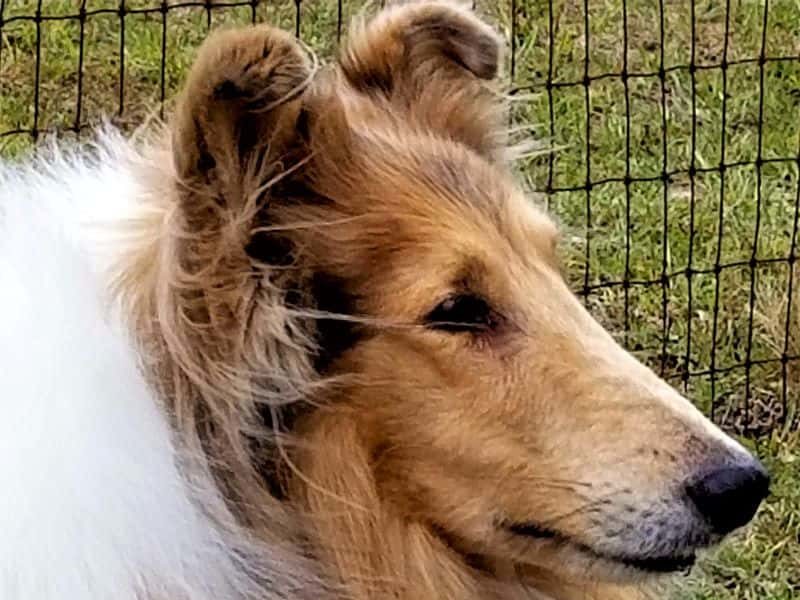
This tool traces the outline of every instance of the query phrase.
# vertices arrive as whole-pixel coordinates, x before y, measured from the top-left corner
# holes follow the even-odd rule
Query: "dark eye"
[[[442,302],[426,316],[425,321],[430,328],[454,333],[467,332],[478,332],[488,330],[494,327],[497,321],[494,314],[487,302],[478,296],[465,294],[451,296]]]

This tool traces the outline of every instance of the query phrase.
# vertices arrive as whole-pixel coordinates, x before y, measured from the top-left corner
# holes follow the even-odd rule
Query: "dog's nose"
[[[728,465],[714,469],[687,486],[687,494],[702,515],[710,525],[715,533],[726,534],[750,521],[761,503],[769,492],[770,478],[764,467],[756,459],[745,464]]]

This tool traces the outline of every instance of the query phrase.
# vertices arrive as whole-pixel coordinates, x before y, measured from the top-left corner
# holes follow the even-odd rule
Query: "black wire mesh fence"
[[[800,210],[800,8],[793,0],[485,0],[476,6],[508,37],[507,75],[514,102],[514,124],[525,127],[551,151],[531,156],[519,163],[520,176],[540,192],[570,238],[567,260],[577,293],[626,346],[678,386],[727,429],[757,435],[796,423],[800,398],[800,316],[796,302],[798,217]],[[350,19],[365,6],[358,0],[207,1],[151,0],[0,0],[0,157],[23,156],[44,133],[58,132],[63,136],[86,136],[104,115],[128,129],[154,115],[164,116],[196,47],[211,27],[265,21],[295,32],[323,57],[333,53]]]

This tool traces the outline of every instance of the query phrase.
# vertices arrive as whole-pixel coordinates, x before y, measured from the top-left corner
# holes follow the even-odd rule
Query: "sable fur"
[[[355,26],[336,63],[320,69],[292,36],[265,25],[213,34],[201,48],[167,129],[136,148],[114,137],[106,145],[124,150],[98,160],[124,172],[132,183],[113,229],[117,244],[104,256],[99,288],[133,338],[135,353],[119,361],[144,390],[145,380],[171,434],[163,439],[165,460],[176,472],[166,478],[199,516],[198,535],[213,535],[215,555],[187,558],[198,584],[181,589],[165,560],[117,597],[156,598],[390,598],[624,600],[644,597],[654,581],[609,557],[680,553],[718,540],[692,533],[698,527],[673,490],[708,460],[746,457],[746,452],[613,341],[569,292],[557,269],[557,228],[519,189],[510,173],[505,104],[494,84],[502,57],[497,34],[459,4],[440,1],[403,4]],[[467,292],[488,299],[498,319],[490,333],[455,335],[433,330],[424,319],[447,295]],[[507,525],[527,521],[558,530],[559,539],[521,539]],[[31,180],[14,174],[20,188]],[[130,351],[126,335],[114,337]]]

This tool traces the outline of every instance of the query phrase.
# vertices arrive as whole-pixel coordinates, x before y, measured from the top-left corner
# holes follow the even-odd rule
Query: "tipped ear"
[[[471,146],[483,154],[490,155],[498,144],[497,135],[503,119],[503,107],[496,94],[487,89],[486,82],[498,76],[502,44],[498,35],[467,8],[455,2],[440,0],[432,2],[410,2],[383,11],[371,21],[354,29],[339,58],[340,68],[349,84],[359,92],[388,99],[394,107],[402,108],[416,124],[443,132]]]
[[[435,2],[412,2],[385,10],[370,22],[355,29],[340,58],[341,68],[349,82],[359,91],[391,94],[408,90],[396,89],[405,86],[417,87],[426,83],[425,78],[446,76],[450,79],[468,81],[472,78],[491,80],[498,74],[501,44],[497,34],[470,11],[455,2],[439,1]]]
[[[205,190],[219,203],[231,208],[246,201],[247,193],[277,172],[277,166],[295,143],[301,96],[311,79],[312,71],[307,57],[293,37],[279,30],[264,25],[249,28],[223,31],[211,35],[200,48],[179,101],[173,123],[173,153],[178,176],[186,189],[195,192]]]

